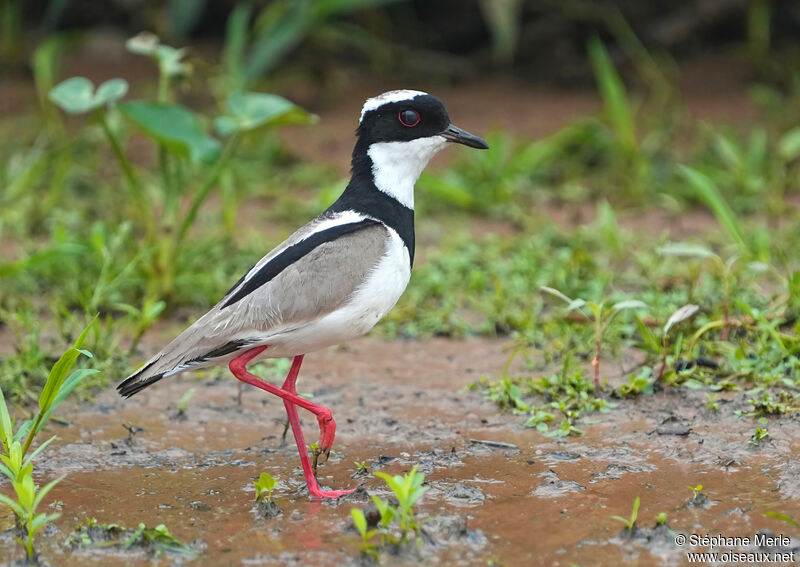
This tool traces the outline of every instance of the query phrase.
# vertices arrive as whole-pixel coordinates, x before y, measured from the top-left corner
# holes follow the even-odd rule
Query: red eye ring
[[[401,110],[398,114],[398,119],[404,126],[409,127],[413,127],[419,124],[421,120],[421,115],[415,110],[407,109],[405,110]],[[414,122],[404,120],[404,114],[406,119],[411,118],[406,115],[411,112],[414,116]]]

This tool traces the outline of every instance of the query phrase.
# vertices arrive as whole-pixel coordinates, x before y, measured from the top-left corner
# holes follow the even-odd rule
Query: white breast
[[[263,352],[265,357],[282,357],[308,353],[361,336],[366,333],[393,308],[404,291],[410,278],[410,264],[409,253],[402,240],[394,230],[387,227],[389,238],[385,254],[364,282],[345,305],[339,309],[317,320],[300,327],[269,337],[270,348]]]

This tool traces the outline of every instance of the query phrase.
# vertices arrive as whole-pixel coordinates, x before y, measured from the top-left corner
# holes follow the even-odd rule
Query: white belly
[[[346,304],[339,309],[317,320],[294,329],[271,336],[265,343],[269,345],[260,358],[271,358],[293,356],[314,351],[358,337],[366,333],[383,317],[392,309],[404,291],[410,278],[410,264],[409,253],[402,240],[395,231],[387,227],[390,237],[386,253],[374,270]]]

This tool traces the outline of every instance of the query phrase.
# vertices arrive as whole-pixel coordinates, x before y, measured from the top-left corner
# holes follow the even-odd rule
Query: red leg
[[[300,456],[302,466],[307,483],[310,496],[324,498],[337,498],[352,491],[351,490],[329,491],[321,491],[313,474],[297,412],[296,405],[308,410],[316,415],[320,426],[320,449],[328,452],[333,442],[335,431],[335,423],[329,409],[301,398],[296,393],[295,383],[303,359],[302,355],[295,358],[284,385],[286,389],[275,386],[248,372],[246,368],[247,363],[257,356],[268,347],[264,346],[250,349],[230,362],[229,367],[236,378],[282,398],[288,415]]]

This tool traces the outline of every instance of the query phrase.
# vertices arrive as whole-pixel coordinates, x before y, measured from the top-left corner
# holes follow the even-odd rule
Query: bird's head
[[[463,130],[452,124],[444,104],[437,98],[424,92],[412,90],[394,90],[366,100],[362,110],[357,131],[358,140],[353,157],[354,172],[358,167],[358,162],[368,157],[371,162],[371,169],[379,188],[396,196],[401,202],[413,208],[413,185],[421,172],[436,152],[452,142],[479,149],[488,149],[487,143],[482,139]]]
[[[357,133],[360,140],[369,144],[385,142],[414,142],[419,140],[443,147],[448,142],[460,143],[478,149],[489,149],[484,140],[461,129],[452,124],[444,104],[437,98],[424,92],[411,90],[394,90],[369,99],[363,105]]]

